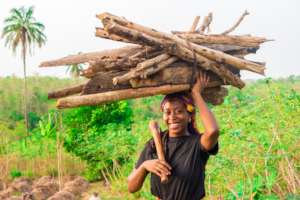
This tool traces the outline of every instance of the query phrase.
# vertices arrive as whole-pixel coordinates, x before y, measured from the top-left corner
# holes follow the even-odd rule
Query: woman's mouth
[[[179,123],[169,123],[169,128],[172,129],[177,129],[181,127],[181,124]]]

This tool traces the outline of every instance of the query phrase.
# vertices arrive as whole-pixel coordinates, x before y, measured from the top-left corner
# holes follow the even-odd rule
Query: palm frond
[[[33,16],[34,11],[34,7],[32,6],[27,9],[24,7],[10,9],[10,16],[3,21],[5,25],[2,31],[1,37],[5,39],[5,45],[12,49],[13,52],[15,52],[18,46],[25,45],[28,52],[31,53],[34,48],[36,44],[40,47],[45,44],[47,37],[43,32],[45,27],[42,23],[37,21]]]

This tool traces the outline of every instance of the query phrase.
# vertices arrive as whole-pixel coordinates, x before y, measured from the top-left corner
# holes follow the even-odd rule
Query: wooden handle
[[[150,121],[149,126],[150,129],[153,137],[157,153],[158,159],[161,160],[165,161],[165,158],[163,150],[163,146],[161,138],[160,131],[158,123],[154,121]],[[168,177],[166,175],[162,175],[161,177],[161,181],[162,183],[166,183],[168,181]]]

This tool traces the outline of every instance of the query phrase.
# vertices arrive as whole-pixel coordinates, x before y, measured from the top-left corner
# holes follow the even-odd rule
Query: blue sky
[[[231,26],[239,17],[243,13],[246,8],[250,13],[234,33],[235,34],[249,34],[267,37],[276,41],[263,44],[256,55],[250,56],[247,58],[254,60],[267,62],[267,67],[266,76],[275,78],[282,77],[286,77],[293,74],[300,75],[300,70],[298,60],[300,49],[299,41],[300,31],[300,1],[294,0],[263,0],[245,0],[241,1],[231,0],[187,0],[183,1],[175,0],[166,0],[162,1],[154,0],[150,1],[134,0],[90,0],[86,1],[56,0],[47,1],[37,0],[0,0],[0,28],[2,31],[3,25],[3,21],[8,15],[11,8],[15,7],[35,5],[35,17],[46,26],[46,33],[48,40],[45,46],[41,49],[36,49],[35,54],[28,58],[28,75],[40,74],[41,76],[48,75],[61,77],[66,76],[65,71],[66,67],[48,68],[38,68],[38,64],[43,61],[81,52],[97,51],[122,46],[123,44],[94,37],[94,27],[101,25],[95,14],[103,12],[110,12],[117,15],[124,16],[128,19],[163,31],[178,30],[186,30],[190,27],[195,16],[199,14],[202,18],[209,12],[213,12],[214,18],[211,28],[213,33],[219,33]],[[19,53],[15,58],[12,54],[11,51],[4,47],[4,41],[0,39],[0,76],[14,75],[22,76],[22,64]],[[243,78],[248,79],[265,78],[250,72],[243,72]]]

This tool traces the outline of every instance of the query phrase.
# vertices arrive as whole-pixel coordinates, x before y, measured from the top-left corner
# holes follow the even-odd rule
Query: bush
[[[123,101],[121,102],[113,103],[100,106],[87,107],[83,107],[67,111],[63,117],[63,124],[65,125],[66,133],[64,147],[69,151],[87,162],[89,166],[88,170],[85,174],[89,180],[96,180],[100,178],[100,172],[105,173],[112,167],[125,163],[135,149],[136,139],[131,132],[132,112],[127,101]]]

